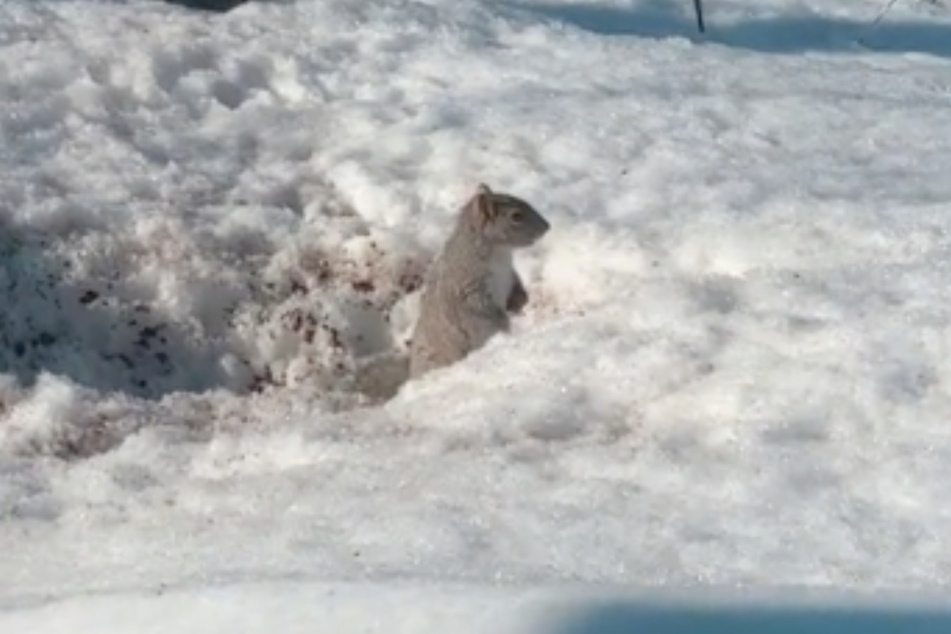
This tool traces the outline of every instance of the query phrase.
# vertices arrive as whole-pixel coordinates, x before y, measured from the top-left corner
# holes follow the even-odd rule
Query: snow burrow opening
[[[204,208],[200,217],[149,215],[112,226],[78,223],[55,233],[5,221],[0,230],[0,373],[15,376],[21,388],[30,388],[43,373],[64,377],[82,388],[153,401],[178,392],[201,393],[221,388],[238,395],[306,384],[346,407],[361,388],[372,401],[396,387],[356,386],[355,377],[361,364],[388,356],[398,361],[405,350],[413,315],[412,300],[422,281],[429,257],[391,234],[372,230],[340,201],[324,205],[318,221],[302,221],[293,210],[257,207],[228,214],[229,222],[214,223],[215,210]],[[288,231],[259,231],[254,225],[282,220]]]

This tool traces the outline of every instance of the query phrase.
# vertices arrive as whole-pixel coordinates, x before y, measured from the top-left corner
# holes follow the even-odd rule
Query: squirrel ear
[[[494,219],[496,215],[496,210],[492,200],[492,193],[488,186],[480,183],[473,199],[473,204],[479,224],[483,227]]]
[[[491,192],[487,186],[480,184],[475,193],[470,199],[465,206],[466,214],[473,226],[479,228],[483,228],[495,218],[495,207],[492,201]]]

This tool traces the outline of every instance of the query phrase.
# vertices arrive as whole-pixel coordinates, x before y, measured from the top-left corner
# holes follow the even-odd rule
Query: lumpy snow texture
[[[811,585],[845,588],[922,587],[951,583],[951,282],[951,14],[942,2],[900,2],[878,26],[867,27],[883,3],[794,0],[706,2],[708,35],[694,32],[691,2],[306,0],[247,4],[221,15],[153,2],[8,2],[0,7],[0,599],[6,605],[88,593],[271,578],[383,583],[396,579],[441,584]],[[395,389],[422,279],[461,205],[480,181],[530,201],[553,225],[544,239],[515,258],[531,300],[512,328],[466,360]]]

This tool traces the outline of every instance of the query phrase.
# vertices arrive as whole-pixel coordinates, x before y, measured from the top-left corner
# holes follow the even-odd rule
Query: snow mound
[[[689,2],[556,2],[303,1],[250,2],[225,14],[197,12],[159,2],[8,2],[0,7],[0,561],[0,599],[16,606],[95,593],[151,593],[158,587],[289,579],[385,584],[398,580],[448,584],[800,585],[859,588],[936,586],[951,581],[951,520],[945,484],[951,475],[951,296],[949,50],[951,18],[943,8],[905,2],[867,34],[853,28],[874,16],[878,1],[772,0],[710,4],[708,40],[684,34]],[[401,386],[405,346],[422,277],[457,211],[479,181],[527,199],[552,222],[551,233],[515,259],[532,299],[513,329],[463,362]]]

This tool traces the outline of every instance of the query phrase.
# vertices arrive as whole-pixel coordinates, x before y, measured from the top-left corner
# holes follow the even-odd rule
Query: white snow
[[[934,590],[951,583],[951,205],[951,10],[945,2],[901,1],[872,29],[879,0],[707,0],[707,35],[696,35],[690,1],[311,0],[247,4],[227,14],[200,13],[150,0],[0,3],[0,631],[192,631],[504,631],[526,597],[558,587],[656,589],[805,587],[850,592]],[[368,368],[382,363],[390,382],[414,318],[416,291],[458,208],[480,182],[527,199],[551,221],[550,234],[514,258],[532,299],[513,330],[458,364],[403,386],[391,400]]]

